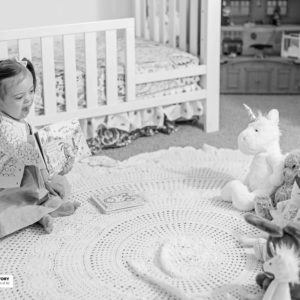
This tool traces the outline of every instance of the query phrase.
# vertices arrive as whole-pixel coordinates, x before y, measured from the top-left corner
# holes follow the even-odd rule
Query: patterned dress
[[[33,135],[29,124],[24,121],[16,121],[0,113],[0,238],[26,227],[37,222],[44,216],[54,211],[61,206],[62,202],[61,197],[50,195],[46,188],[40,171],[41,161],[39,152],[36,147]]]

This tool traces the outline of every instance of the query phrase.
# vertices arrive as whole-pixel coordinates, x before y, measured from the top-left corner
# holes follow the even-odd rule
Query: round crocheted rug
[[[49,236],[38,225],[34,225],[5,238],[0,241],[0,258],[1,274],[14,275],[14,288],[0,289],[0,299],[173,299],[242,299],[246,293],[254,295],[260,292],[255,282],[255,276],[261,269],[261,265],[252,254],[242,247],[236,237],[235,232],[251,236],[257,235],[257,230],[245,222],[242,213],[235,210],[230,203],[225,202],[219,197],[221,187],[231,178],[244,179],[252,158],[236,150],[218,149],[206,145],[203,149],[185,148],[173,148],[152,153],[142,154],[123,162],[114,161],[106,157],[90,157],[75,165],[68,177],[73,187],[72,198],[81,202],[81,206],[72,216],[55,219],[54,230]],[[101,214],[99,210],[89,199],[96,191],[100,196],[116,193],[123,190],[128,190],[142,194],[147,200],[144,206],[107,215]]]

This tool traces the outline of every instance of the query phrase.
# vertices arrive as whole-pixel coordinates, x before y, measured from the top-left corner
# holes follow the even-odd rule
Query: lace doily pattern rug
[[[245,294],[256,294],[260,291],[255,283],[255,276],[261,269],[261,264],[241,246],[233,233],[236,231],[253,236],[258,232],[243,220],[242,214],[232,208],[231,204],[220,200],[220,188],[231,178],[244,178],[252,158],[245,156],[238,151],[219,149],[206,146],[200,150],[192,148],[173,148],[152,153],[138,155],[123,162],[114,161],[106,157],[91,157],[77,164],[68,176],[73,186],[73,198],[82,204],[73,216],[55,219],[54,230],[50,235],[45,234],[38,225],[34,225],[5,238],[0,241],[0,258],[1,274],[14,275],[14,287],[10,289],[0,289],[0,299],[179,299],[226,299],[227,295],[234,299],[242,299]],[[89,199],[96,190],[104,195],[115,193],[124,189],[142,193],[147,200],[146,205],[132,210],[103,216]]]

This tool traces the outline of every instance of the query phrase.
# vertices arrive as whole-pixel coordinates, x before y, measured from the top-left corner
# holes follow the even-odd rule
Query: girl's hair
[[[20,62],[16,59],[12,59],[0,60],[0,98],[2,98],[2,100],[6,93],[5,85],[2,82],[4,79],[16,76],[22,73],[25,75],[25,71],[26,69],[32,74],[34,91],[35,91],[36,85],[36,77],[33,65],[27,58],[23,58]]]

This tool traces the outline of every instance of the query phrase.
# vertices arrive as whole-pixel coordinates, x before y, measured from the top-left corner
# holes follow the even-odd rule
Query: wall
[[[290,8],[288,12],[289,16],[289,22],[291,23],[295,23],[300,24],[300,1],[298,0],[289,0],[289,2]]]
[[[133,13],[133,0],[50,0],[1,0],[1,7],[0,30],[18,28],[64,24],[80,22],[84,22],[95,21],[103,19],[131,17]]]

